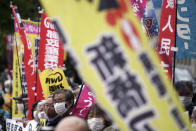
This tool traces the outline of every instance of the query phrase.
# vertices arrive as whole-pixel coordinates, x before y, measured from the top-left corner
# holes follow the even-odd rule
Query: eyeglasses
[[[49,104],[45,104],[45,107],[54,107],[53,104],[53,103]]]

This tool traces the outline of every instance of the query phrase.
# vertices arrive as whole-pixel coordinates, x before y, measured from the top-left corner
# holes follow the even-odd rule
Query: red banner
[[[39,45],[39,49],[38,64],[38,68],[41,72],[42,71],[45,69],[49,69],[54,70],[55,68],[62,67],[63,65],[64,51],[57,32],[55,28],[54,29],[54,24],[52,23],[51,18],[47,17],[45,13],[43,13],[41,17],[41,28],[40,37],[41,37]]]
[[[163,0],[163,2],[161,12],[160,24],[159,33],[159,39],[158,44],[157,53],[159,56],[161,60],[161,65],[164,70],[168,75],[169,79],[172,80],[172,55],[173,53],[172,48],[174,47],[175,39],[176,21],[176,7],[175,0]]]
[[[28,119],[32,119],[31,116],[31,109],[33,104],[35,100],[35,77],[36,79],[35,70],[35,63],[33,59],[32,51],[31,50],[31,46],[32,46],[27,36],[26,31],[21,19],[20,15],[18,11],[18,9],[16,5],[14,5],[12,6],[12,10],[14,17],[14,19],[17,24],[17,28],[18,27],[21,40],[23,42],[24,48],[24,66],[25,66],[24,70],[27,83],[28,93],[28,99],[29,97],[28,104]]]

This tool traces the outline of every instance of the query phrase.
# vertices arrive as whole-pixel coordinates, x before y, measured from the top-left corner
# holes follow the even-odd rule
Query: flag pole
[[[176,61],[175,63],[176,59],[176,51],[173,51],[173,85],[175,85],[175,71]],[[175,32],[175,41],[174,46],[176,49],[176,41],[177,27],[177,0],[176,1],[175,3],[176,7],[176,22],[175,29],[176,27]]]

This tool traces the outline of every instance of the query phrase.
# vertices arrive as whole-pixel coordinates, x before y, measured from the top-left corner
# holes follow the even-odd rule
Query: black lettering
[[[14,131],[14,124],[11,124],[11,131]]]
[[[151,110],[147,111],[146,111],[135,116],[130,120],[129,124],[130,128],[134,131],[154,131],[154,130],[149,122],[150,120],[151,119],[155,117],[155,115],[153,111]],[[139,125],[141,126],[138,126]]]
[[[19,131],[22,131],[24,129],[21,127],[19,127]]]
[[[15,126],[14,130],[17,131],[18,125],[15,125]]]
[[[58,82],[62,81],[63,79],[63,78],[62,74],[59,73],[60,76],[58,76]]]
[[[46,78],[46,83],[45,81],[46,85],[48,82],[50,85],[50,79],[48,78]]]

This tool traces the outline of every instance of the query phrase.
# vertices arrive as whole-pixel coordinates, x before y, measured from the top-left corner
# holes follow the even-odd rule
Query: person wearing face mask
[[[46,114],[44,110],[45,108],[45,100],[43,100],[38,103],[37,111],[37,115],[39,119],[48,119]]]
[[[48,120],[46,122],[46,126],[52,127],[56,127],[56,126],[60,121],[63,117],[59,115],[56,114],[58,113],[56,113],[53,105],[52,96],[50,96],[46,99],[45,108],[44,110],[48,118]]]
[[[91,106],[85,119],[87,120],[87,123],[91,131],[105,131],[109,129],[111,131],[115,131],[115,130],[110,121],[106,116],[105,112],[96,104],[95,104]]]
[[[72,91],[65,89],[59,89],[61,90],[57,90],[53,95],[53,102],[54,108],[57,114],[64,117],[69,116],[70,116],[73,108],[74,102],[74,93],[73,95]]]
[[[38,102],[34,102],[34,103],[31,110],[32,114],[32,120],[30,120],[27,124],[26,128],[29,129],[31,129],[31,131],[37,131],[37,129],[38,129],[40,125],[39,124],[39,119],[37,115],[37,106],[40,101],[36,101]]]
[[[10,100],[11,95],[11,91],[12,81],[11,80],[7,80],[4,82],[4,86],[5,94],[4,93],[5,103],[3,107],[5,111],[6,109],[10,114],[11,112],[11,98]]]
[[[196,131],[196,106],[193,110],[191,117],[192,127],[193,131]]]
[[[187,111],[189,115],[189,119],[190,118],[192,113],[193,107],[192,99],[193,95],[193,90],[192,83],[189,81],[178,81],[180,82],[176,82],[175,85],[176,90],[179,96],[179,98],[185,109],[185,111]]]

